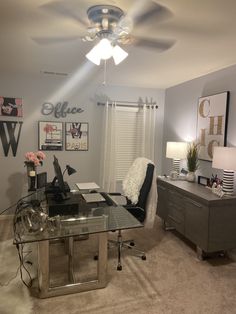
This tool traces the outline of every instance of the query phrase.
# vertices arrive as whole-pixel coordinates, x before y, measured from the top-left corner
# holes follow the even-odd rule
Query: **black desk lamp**
[[[63,170],[63,175],[64,177],[64,172],[65,174],[66,170],[69,176],[77,172],[75,169],[68,165],[66,165],[66,167],[64,171]]]

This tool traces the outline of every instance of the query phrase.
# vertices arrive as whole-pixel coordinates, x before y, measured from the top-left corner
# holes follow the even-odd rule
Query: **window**
[[[138,113],[138,109],[134,108],[118,107],[116,115],[116,180],[123,180],[134,159],[140,156],[140,150],[142,139],[142,125],[141,121],[142,117]]]

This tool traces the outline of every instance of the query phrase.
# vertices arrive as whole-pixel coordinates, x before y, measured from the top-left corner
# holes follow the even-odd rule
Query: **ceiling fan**
[[[113,55],[116,65],[124,59],[127,54],[119,45],[129,45],[155,49],[158,51],[163,51],[172,47],[175,41],[171,39],[164,39],[150,38],[146,33],[152,33],[146,29],[149,28],[155,28],[158,23],[172,16],[172,14],[169,9],[153,1],[139,0],[134,6],[125,10],[113,4],[99,4],[91,5],[87,10],[87,16],[83,16],[81,8],[78,13],[73,9],[68,9],[62,1],[53,2],[45,5],[43,7],[49,10],[74,19],[82,29],[83,35],[77,37],[81,38],[85,42],[102,42],[106,43],[104,50],[108,53],[108,50],[115,48],[119,54],[117,61]],[[35,38],[33,39],[39,43],[54,43],[60,41],[68,41],[69,37],[53,39],[47,38]],[[91,61],[96,64],[100,64],[100,60],[104,58],[97,58],[97,61]],[[101,45],[96,49],[96,54],[98,54],[98,49],[102,49]],[[142,34],[146,30],[145,35],[139,36],[140,30]],[[137,10],[137,3],[140,4]],[[123,57],[120,56],[123,51]],[[71,40],[75,39],[74,35]],[[96,47],[95,46],[90,52]]]

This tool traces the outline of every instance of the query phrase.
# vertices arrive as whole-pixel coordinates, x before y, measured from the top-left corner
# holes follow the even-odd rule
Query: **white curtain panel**
[[[108,104],[108,101],[103,109],[103,121],[102,144],[101,168],[101,177],[100,179],[102,188],[107,192],[112,192],[116,191],[116,169],[115,165],[116,163],[115,157],[116,159],[116,127],[115,129],[116,121],[116,103]]]
[[[139,118],[138,118],[141,124],[140,133],[141,140],[140,143],[140,147],[139,156],[144,157],[153,161],[154,161],[155,145],[156,122],[157,109],[156,106],[146,105],[144,105],[141,109],[140,107],[138,114]]]

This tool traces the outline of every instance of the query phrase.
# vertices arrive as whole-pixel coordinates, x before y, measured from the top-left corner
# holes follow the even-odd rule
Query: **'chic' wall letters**
[[[227,114],[228,96],[230,92],[225,92],[223,93],[211,96],[203,97],[199,99],[198,108],[198,121],[197,132],[198,140],[200,144],[200,150],[199,155],[200,159],[211,161],[213,157],[213,150],[214,146],[225,146],[226,136]]]

